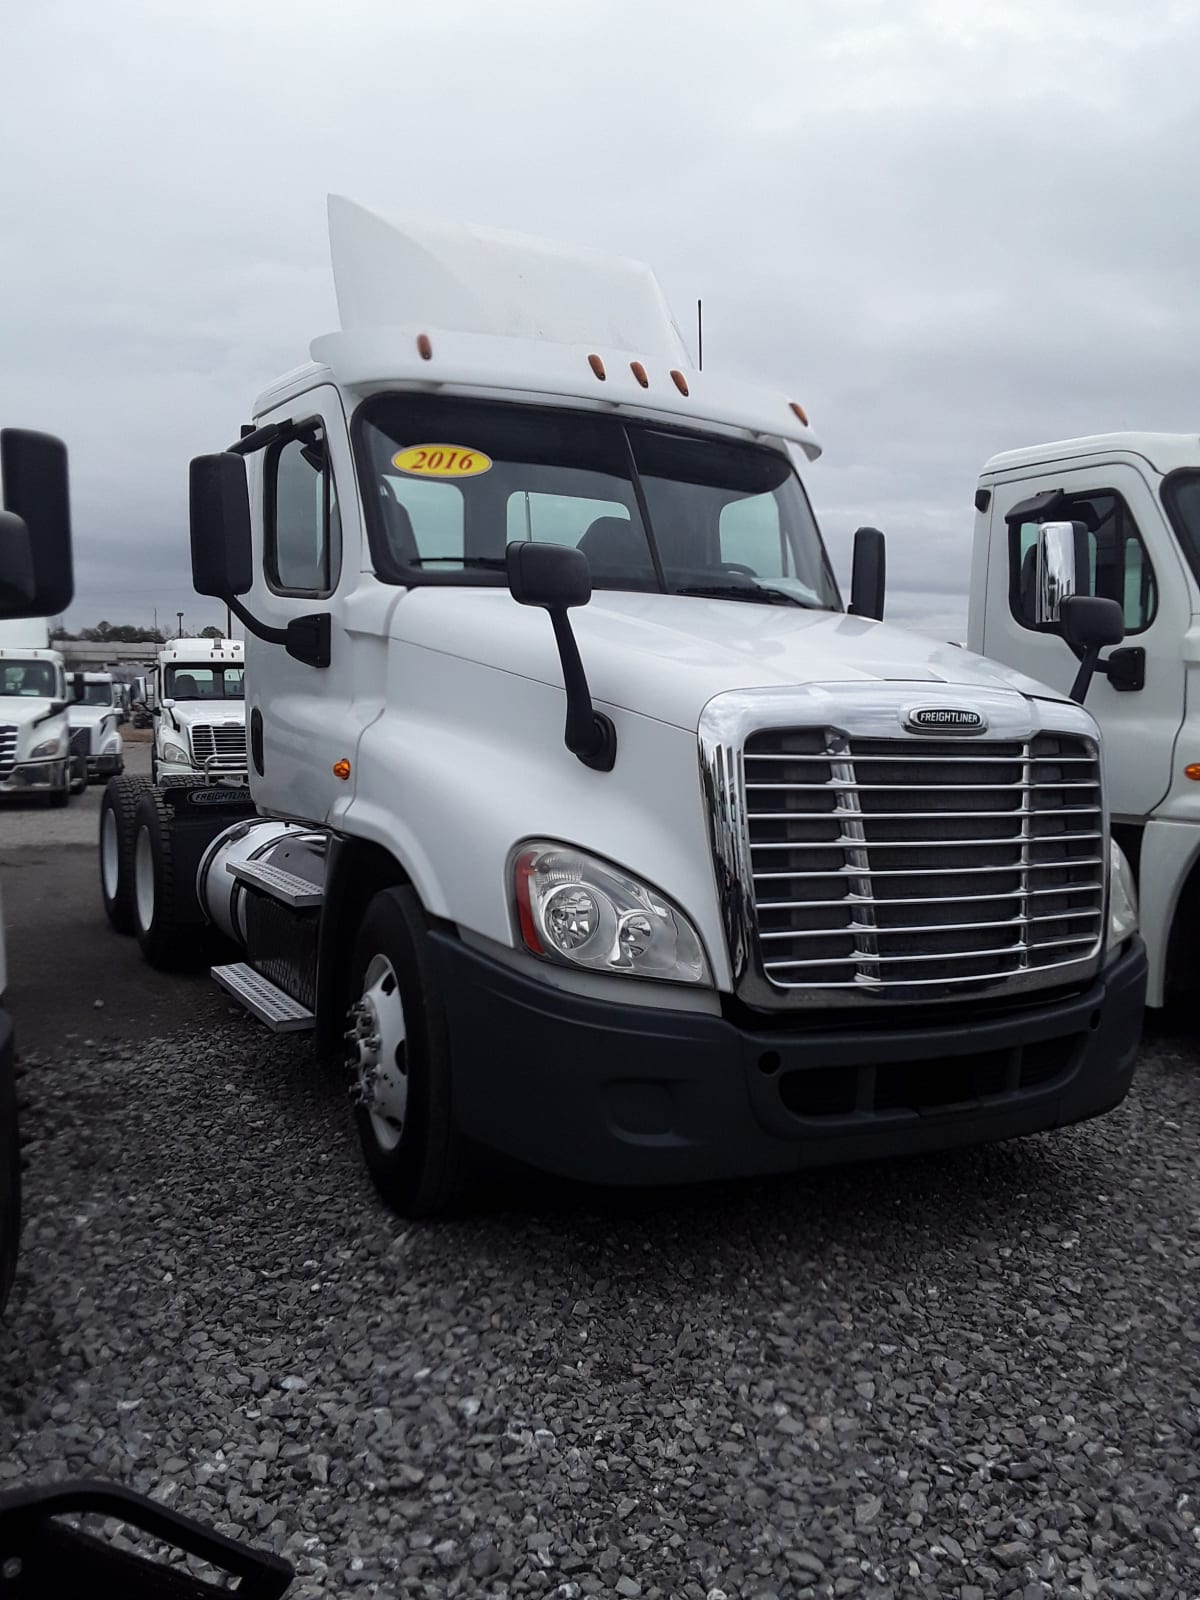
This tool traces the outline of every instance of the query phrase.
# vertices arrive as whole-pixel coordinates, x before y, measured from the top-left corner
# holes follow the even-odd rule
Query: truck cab
[[[59,651],[51,649],[46,619],[0,621],[0,795],[16,794],[42,796],[51,807],[67,804],[70,790],[70,731],[64,661]]]
[[[111,673],[83,671],[72,674],[71,686],[72,696],[68,711],[71,734],[71,753],[77,764],[82,767],[84,780],[89,783],[106,780],[124,771],[123,742],[119,729],[123,714],[120,696]]]
[[[384,1198],[411,1216],[444,1210],[459,1196],[480,1147],[526,1165],[603,1183],[668,1183],[769,1172],[1010,1137],[1103,1113],[1127,1092],[1139,1033],[1146,968],[1123,864],[1110,843],[1096,724],[1084,708],[1021,672],[883,624],[883,536],[860,529],[846,608],[804,486],[821,448],[799,401],[697,368],[648,268],[484,230],[395,225],[334,197],[329,225],[342,329],[313,341],[310,362],[263,393],[237,441],[191,464],[191,537],[194,586],[228,604],[245,629],[250,794],[198,783],[138,794],[111,784],[102,818],[101,886],[114,926],[131,925],[148,960],[166,966],[224,944],[213,976],[271,1028],[306,1030],[343,1069],[367,1166]]]
[[[1078,660],[1053,612],[1053,600],[1077,593],[1106,597],[1121,607],[1126,639],[1101,661],[1086,701],[1101,728],[1112,829],[1136,872],[1149,965],[1148,1004],[1158,1008],[1173,993],[1196,995],[1198,983],[1192,942],[1200,903],[1200,435],[1114,433],[1007,451],[986,462],[977,489],[969,623],[969,646],[1062,689],[1076,673]],[[1055,542],[1055,526],[1073,530],[1069,540]]]
[[[160,652],[155,672],[154,738],[152,752],[152,775],[155,781],[207,774],[246,779],[246,748],[244,687],[244,646],[240,640],[201,638],[172,639]]]

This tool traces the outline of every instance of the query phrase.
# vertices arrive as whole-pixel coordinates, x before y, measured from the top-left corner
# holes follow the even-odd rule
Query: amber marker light
[[[1200,782],[1200,762],[1194,762],[1187,765],[1184,770],[1184,776],[1190,780]]]
[[[339,779],[344,781],[349,779],[351,772],[351,764],[348,759],[342,758],[334,763],[332,769],[334,775]]]
[[[790,409],[803,426],[808,426],[808,417],[803,407],[794,401],[790,403]]]
[[[641,387],[646,388],[649,386],[649,379],[644,365],[639,361],[633,361],[630,365],[631,372]]]
[[[430,360],[432,356],[432,344],[427,334],[421,333],[417,339],[417,350],[422,360]]]

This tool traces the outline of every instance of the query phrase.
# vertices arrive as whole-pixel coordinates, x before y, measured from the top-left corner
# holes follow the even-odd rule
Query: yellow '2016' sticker
[[[404,449],[393,456],[392,463],[396,469],[410,475],[438,478],[456,478],[473,476],[488,472],[493,464],[491,458],[479,450],[445,444],[425,444]]]

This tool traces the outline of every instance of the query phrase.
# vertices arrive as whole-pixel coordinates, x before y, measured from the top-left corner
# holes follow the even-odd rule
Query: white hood
[[[1014,671],[959,647],[864,618],[792,607],[672,595],[597,591],[588,606],[572,611],[571,619],[594,699],[694,731],[707,701],[725,690],[843,682],[892,681],[1011,689],[1030,696],[1061,701],[1066,697]],[[562,685],[562,674],[549,618],[514,602],[507,590],[428,587],[411,590],[398,598],[390,628],[393,637],[550,684]]]
[[[228,725],[245,725],[245,707],[242,701],[209,700],[205,701],[175,701],[171,707],[163,709],[163,722],[168,728],[172,726],[172,720],[181,729],[187,729],[197,724],[221,726]]]
[[[0,725],[16,726],[22,729],[28,729],[43,718],[47,718],[51,732],[57,727],[61,712],[50,718],[51,707],[54,702],[49,699],[19,696],[0,696]]]

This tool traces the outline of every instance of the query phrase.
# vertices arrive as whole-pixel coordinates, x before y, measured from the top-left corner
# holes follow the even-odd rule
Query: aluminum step
[[[311,1029],[315,1021],[314,1014],[246,963],[235,963],[211,968],[212,978],[273,1032],[296,1032]]]
[[[253,860],[232,863],[228,869],[236,879],[295,909],[319,907],[323,899],[323,887],[286,870],[265,862]]]

